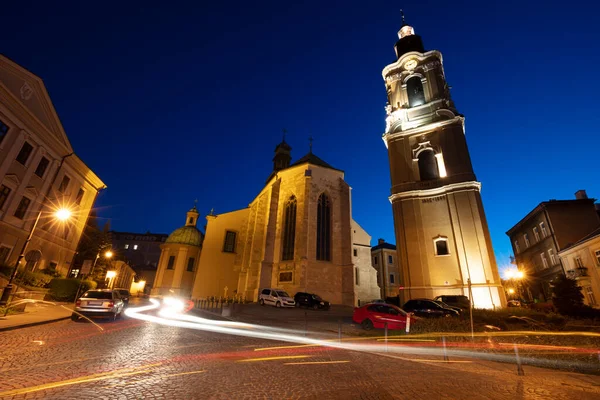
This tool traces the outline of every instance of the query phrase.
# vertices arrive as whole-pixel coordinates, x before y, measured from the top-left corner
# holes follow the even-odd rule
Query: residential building
[[[400,285],[400,279],[401,273],[397,258],[397,250],[395,245],[388,243],[383,239],[378,239],[378,245],[371,247],[372,265],[377,271],[378,284],[381,290],[381,298],[385,299],[388,297],[395,297],[399,295]]]
[[[402,302],[414,298],[433,298],[439,295],[468,295],[476,308],[493,308],[505,306],[506,300],[497,267],[480,193],[481,183],[477,181],[471,161],[465,134],[465,118],[457,109],[451,97],[442,62],[442,54],[436,50],[426,51],[420,36],[416,35],[413,27],[403,21],[395,47],[397,60],[384,68],[382,74],[387,93],[386,124],[383,140],[388,151],[391,180],[391,195],[389,199],[392,204],[395,228],[398,264],[402,273],[400,297]]]
[[[106,187],[104,183],[74,152],[42,80],[38,77],[0,54],[0,263],[13,266],[39,214],[40,218],[21,264],[31,271],[47,269],[67,274],[90,211],[93,207],[98,191]],[[67,207],[73,212],[67,222],[60,223],[52,216],[55,209]]]
[[[565,271],[566,276],[577,281],[577,283],[582,289],[585,304],[593,307],[600,308],[600,227],[592,232],[558,253]]]
[[[551,283],[558,276],[565,273],[565,269],[561,263],[560,252],[573,245],[600,226],[600,220],[593,199],[589,199],[584,189],[575,194],[577,198],[569,200],[551,200],[542,202],[538,205],[510,229],[506,233],[510,239],[518,269],[525,271],[525,280],[523,284],[534,299],[541,301],[547,301],[552,298]]]

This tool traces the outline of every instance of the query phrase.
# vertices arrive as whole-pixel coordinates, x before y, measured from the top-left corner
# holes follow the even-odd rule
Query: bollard
[[[305,311],[305,336],[307,336],[307,311]]]
[[[384,325],[385,335],[385,351],[387,354],[388,350],[388,324],[387,321]]]
[[[443,337],[442,338],[443,347],[444,361],[448,362],[449,360],[447,353],[446,343],[446,339],[447,338]]]
[[[521,361],[519,356],[517,344],[515,342],[514,344],[514,348],[516,357],[517,367],[517,371],[519,376],[524,376],[524,371],[522,367]]]
[[[342,343],[341,342],[342,334],[342,324],[341,320],[338,320],[338,342]],[[600,357],[600,352],[599,354],[599,359]]]

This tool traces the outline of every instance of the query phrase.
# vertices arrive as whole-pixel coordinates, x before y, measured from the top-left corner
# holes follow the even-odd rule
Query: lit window
[[[193,272],[194,270],[195,258],[193,257],[189,257],[187,267],[187,271],[189,272]]]
[[[514,243],[515,252],[517,253],[521,252],[520,251],[519,245],[517,240],[515,240]]]
[[[395,283],[395,279],[394,274],[390,274],[389,281],[390,284],[394,284]]]
[[[557,264],[556,255],[555,257],[554,250],[552,249],[548,249],[548,253],[550,260],[550,262],[552,266]]]
[[[137,250],[138,249],[138,245],[136,244],[133,245],[133,250]]]
[[[585,289],[586,294],[588,298],[588,305],[591,306],[595,306],[596,304],[596,300],[591,286],[586,286]]]
[[[172,270],[174,268],[175,260],[175,256],[170,256],[168,260],[168,262],[167,269]]]
[[[24,165],[25,165],[30,156],[33,149],[33,146],[31,145],[27,142],[25,142],[22,147],[15,160]]]
[[[289,271],[285,271],[287,272],[280,272],[279,275],[279,282],[292,282],[293,280],[293,272]]]
[[[129,244],[125,244],[124,247],[126,250],[129,249]]]
[[[577,268],[585,268],[580,257],[576,257],[575,259],[575,263]]]
[[[437,153],[435,155],[437,162],[439,177],[441,177],[442,178],[447,176],[446,167],[445,169],[445,164],[442,153]]]
[[[536,242],[539,242],[540,240],[539,232],[538,231],[537,227],[533,227],[533,231]]]
[[[0,120],[0,144],[6,136],[9,128],[8,127],[5,123]]]
[[[47,158],[43,157],[42,157],[39,162],[37,167],[35,171],[35,174],[40,177],[43,178],[45,171],[46,171],[49,164],[49,160]]]
[[[448,242],[447,238],[437,238],[434,240],[435,250],[435,255],[437,256],[448,255],[449,253]]]
[[[81,188],[80,188],[77,194],[77,196],[75,200],[76,205],[80,205],[82,201],[83,197],[85,193],[85,191]]]
[[[393,257],[392,255],[388,255],[388,264],[393,264]]]
[[[226,231],[225,239],[224,244],[223,251],[229,253],[233,253],[235,252],[236,232],[230,231]]]
[[[547,232],[545,222],[541,222],[539,225],[541,230],[542,236],[542,237],[546,237],[547,236]]]
[[[58,191],[61,193],[65,193],[65,192],[67,189],[70,182],[70,178],[65,175],[62,180],[59,186]]]
[[[355,283],[357,286],[360,285],[359,269],[357,268],[355,268]]]
[[[2,208],[6,202],[11,191],[11,189],[4,185],[1,185],[0,188],[0,209],[2,209]]]
[[[420,77],[416,76],[411,78],[406,82],[407,88],[407,92],[409,103],[409,107],[413,107],[421,105],[425,103],[425,98],[423,85]]]
[[[542,264],[544,268],[548,268],[548,262],[545,253],[541,253],[540,256],[542,263]]]
[[[294,256],[295,244],[296,213],[297,202],[295,196],[291,196],[289,200],[285,204],[284,212],[283,243],[282,260],[293,260]]]
[[[31,202],[31,200],[30,199],[26,197],[22,197],[22,198],[14,214],[15,217],[19,219],[23,219]]]
[[[529,237],[527,233],[526,232],[523,236],[523,237],[526,247],[529,247],[530,245]]]

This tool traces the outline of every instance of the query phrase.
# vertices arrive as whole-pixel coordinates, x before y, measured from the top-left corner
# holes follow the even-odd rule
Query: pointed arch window
[[[407,88],[407,92],[409,103],[409,107],[415,107],[420,105],[425,104],[425,98],[423,85],[420,76],[413,76],[406,82]]]
[[[283,240],[283,245],[282,260],[293,260],[294,256],[295,240],[296,218],[297,202],[296,197],[292,195],[285,205],[284,210]]]
[[[324,193],[318,197],[317,218],[317,252],[316,256],[317,260],[330,261],[331,257],[331,210],[330,201],[327,195]]]
[[[433,149],[425,149],[419,153],[418,158],[418,164],[420,176],[420,180],[428,180],[437,179],[440,177],[439,173],[438,162],[435,154]]]

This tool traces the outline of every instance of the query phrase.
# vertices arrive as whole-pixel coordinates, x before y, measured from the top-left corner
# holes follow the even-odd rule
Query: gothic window
[[[227,231],[226,234],[224,243],[223,252],[231,253],[235,252],[236,232],[231,231]]]
[[[317,217],[317,252],[316,256],[317,260],[330,261],[331,256],[330,252],[331,236],[331,208],[329,199],[326,194],[322,193],[318,198]]]
[[[436,256],[449,255],[448,239],[443,237],[439,237],[435,239],[434,240],[435,250],[435,254]]]
[[[294,256],[295,236],[296,220],[296,216],[297,202],[295,196],[291,196],[289,200],[286,203],[284,209],[283,240],[283,247],[282,260],[293,260]]]
[[[439,172],[437,160],[433,150],[431,149],[427,149],[420,152],[418,156],[418,164],[421,181],[427,180],[438,179],[439,177]]]
[[[425,104],[424,88],[420,77],[415,76],[407,80],[407,91],[409,103],[409,107],[413,107]]]

